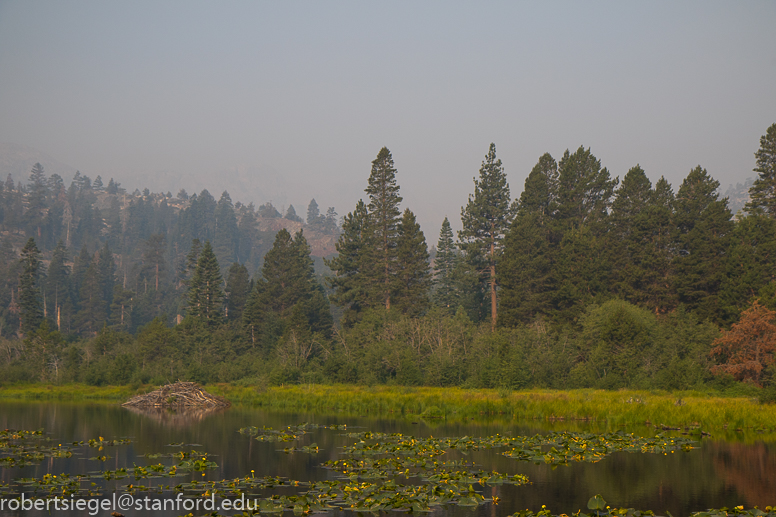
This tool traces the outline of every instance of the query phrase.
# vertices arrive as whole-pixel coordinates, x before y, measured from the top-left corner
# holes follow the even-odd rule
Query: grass
[[[776,430],[776,405],[763,405],[750,398],[713,396],[697,392],[655,392],[628,390],[614,391],[592,390],[533,390],[515,391],[450,388],[427,388],[302,385],[259,389],[216,384],[207,388],[235,402],[274,410],[363,415],[421,418],[431,414],[450,420],[477,419],[499,417],[515,421],[577,421],[606,423],[610,427],[650,423],[657,426],[700,426],[705,429],[742,429],[747,428]]]
[[[21,384],[23,385],[0,386],[0,399],[13,400],[58,401],[92,401],[121,402],[135,394],[137,390],[129,386],[116,386],[98,387],[79,384],[56,385],[40,384]]]
[[[255,387],[217,384],[205,387],[212,393],[223,396],[234,403],[276,411],[355,415],[452,421],[497,419],[517,422],[540,422],[576,421],[603,425],[607,428],[646,424],[676,427],[699,426],[705,430],[725,429],[732,433],[739,429],[776,430],[776,405],[761,405],[754,399],[743,397],[722,397],[696,392],[664,392],[625,390],[615,391],[591,390],[525,390],[521,391],[449,388],[416,388],[389,386],[370,387],[343,385],[297,385],[259,389]],[[95,387],[77,384],[60,386],[29,384],[0,387],[0,399],[31,400],[120,402],[141,391],[146,391],[152,387],[125,386]]]

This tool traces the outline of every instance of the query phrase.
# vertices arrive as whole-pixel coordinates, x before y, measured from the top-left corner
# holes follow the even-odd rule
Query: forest
[[[653,185],[642,168],[634,165],[621,179],[612,176],[588,147],[568,150],[558,159],[544,153],[527,176],[521,195],[513,197],[494,143],[489,147],[469,197],[461,208],[461,229],[456,236],[446,217],[431,249],[410,208],[401,209],[402,198],[391,151],[381,148],[371,166],[363,198],[341,219],[332,206],[323,214],[313,198],[303,220],[291,205],[281,213],[274,206],[233,203],[227,191],[217,200],[206,190],[194,195],[127,191],[120,184],[76,173],[70,184],[36,164],[26,182],[9,177],[0,187],[0,369],[2,383],[160,384],[177,380],[263,385],[330,383],[456,386],[475,388],[742,389],[774,386],[776,338],[776,124],[771,125],[755,150],[755,177],[745,208],[733,215],[716,182],[701,165],[691,170],[676,190],[662,177]]]

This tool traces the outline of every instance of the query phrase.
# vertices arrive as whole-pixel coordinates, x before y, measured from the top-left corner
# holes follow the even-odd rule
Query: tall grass
[[[499,416],[517,421],[547,421],[574,420],[607,423],[609,427],[650,423],[656,426],[686,427],[691,426],[720,429],[754,428],[776,430],[776,406],[759,404],[756,400],[742,397],[733,398],[717,397],[695,392],[655,392],[628,390],[614,391],[592,390],[546,390],[508,391],[487,389],[379,387],[301,385],[284,387],[273,387],[262,390],[246,387],[216,385],[208,388],[234,402],[270,409],[320,413],[340,413],[377,416],[428,416],[432,413],[447,419],[478,419],[484,417]]]
[[[629,390],[611,391],[585,389],[577,390],[529,390],[521,391],[449,388],[418,388],[387,386],[368,387],[345,385],[301,385],[262,388],[224,384],[206,386],[207,391],[223,396],[234,403],[270,410],[395,418],[461,420],[481,420],[496,419],[517,422],[542,422],[575,421],[598,424],[607,428],[648,424],[656,426],[684,427],[699,426],[705,430],[714,429],[734,432],[738,429],[776,430],[776,405],[762,405],[754,399],[743,397],[719,397],[697,392],[662,392]],[[75,384],[62,386],[40,385],[0,386],[0,399],[33,400],[121,402],[140,391],[149,391],[153,387],[122,386],[96,387]]]
[[[52,401],[95,401],[118,402],[123,401],[135,394],[138,388],[127,386],[116,386],[98,387],[79,384],[54,385],[34,384],[22,384],[24,385],[0,386],[0,399]]]

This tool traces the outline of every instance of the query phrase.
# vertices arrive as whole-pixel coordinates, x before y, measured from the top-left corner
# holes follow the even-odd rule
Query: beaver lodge
[[[132,408],[173,408],[177,409],[186,408],[224,408],[230,406],[230,402],[220,397],[211,394],[205,391],[197,384],[193,382],[178,382],[163,386],[152,392],[136,396],[121,405]]]

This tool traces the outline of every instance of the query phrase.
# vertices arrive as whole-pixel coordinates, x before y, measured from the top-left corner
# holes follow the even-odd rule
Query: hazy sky
[[[495,142],[507,173],[513,197],[519,196],[528,173],[541,154],[549,151],[557,160],[566,148],[589,147],[614,176],[621,177],[638,162],[653,181],[664,175],[676,189],[693,166],[701,164],[726,187],[751,176],[760,136],[776,121],[776,1],[588,2],[317,1],[313,2],[71,1],[0,0],[0,141],[31,146],[91,176],[114,177],[126,187],[195,192],[206,186],[216,198],[227,188],[235,201],[293,205],[302,216],[311,197],[345,215],[364,194],[372,160],[383,145],[392,150],[404,204],[417,214],[430,244],[435,244],[444,215],[459,229],[461,213],[490,142]]]

